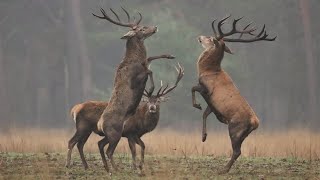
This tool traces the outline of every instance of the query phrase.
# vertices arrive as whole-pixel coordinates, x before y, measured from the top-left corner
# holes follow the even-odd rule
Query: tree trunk
[[[67,75],[69,84],[68,85],[69,106],[68,107],[89,98],[90,97],[91,83],[91,64],[88,57],[87,49],[83,30],[80,10],[81,8],[79,0],[69,0],[65,2],[66,33],[67,45],[66,51],[67,57],[66,61],[68,74]]]
[[[316,121],[317,117],[316,118],[317,107],[316,109],[317,104],[316,100],[317,98],[316,94],[317,80],[315,68],[315,63],[312,50],[312,41],[310,17],[309,6],[309,0],[300,0],[300,11],[302,19],[304,34],[304,45],[306,53],[306,60],[307,74],[308,104],[309,114],[307,118],[309,118],[310,125],[314,125],[312,124],[317,122]]]

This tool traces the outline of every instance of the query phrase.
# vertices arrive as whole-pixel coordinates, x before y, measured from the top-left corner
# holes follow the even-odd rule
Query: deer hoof
[[[219,176],[220,175],[225,174],[229,172],[229,168],[223,168],[223,169],[218,171]]]
[[[133,170],[137,170],[137,168],[135,164],[133,164],[132,167]]]
[[[143,168],[143,164],[139,164],[139,169],[142,170]]]
[[[194,104],[193,106],[198,109],[201,110],[202,110],[202,108],[200,104]]]
[[[207,137],[207,133],[204,133],[202,136],[202,142],[205,142]]]

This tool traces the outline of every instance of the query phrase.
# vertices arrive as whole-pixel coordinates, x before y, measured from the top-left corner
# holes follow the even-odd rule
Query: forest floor
[[[119,169],[110,176],[103,167],[101,160],[100,155],[96,153],[87,153],[86,157],[89,167],[88,171],[83,169],[78,153],[74,153],[72,159],[72,167],[68,169],[64,167],[66,157],[66,153],[0,153],[0,179],[320,179],[320,160],[315,160],[311,161],[294,158],[244,157],[240,157],[228,174],[219,175],[218,170],[222,168],[230,158],[223,156],[167,156],[147,155],[143,174],[139,171],[134,171],[131,167],[131,157],[126,154],[116,154],[115,159]]]

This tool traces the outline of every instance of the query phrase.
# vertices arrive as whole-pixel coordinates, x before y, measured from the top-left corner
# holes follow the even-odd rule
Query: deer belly
[[[246,101],[239,93],[238,91],[232,91],[224,89],[216,89],[218,90],[214,91],[210,99],[211,99],[212,105],[216,110],[217,112],[223,116],[226,122],[228,122],[233,119],[242,118],[248,118],[250,115],[250,110],[251,108]]]

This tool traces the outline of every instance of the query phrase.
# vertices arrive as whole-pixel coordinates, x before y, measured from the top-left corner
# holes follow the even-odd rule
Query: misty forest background
[[[202,48],[196,40],[197,35],[212,35],[211,22],[214,18],[222,18],[230,12],[234,18],[245,16],[244,20],[240,22],[243,26],[252,21],[260,28],[265,23],[270,37],[278,35],[276,42],[260,42],[248,44],[234,43],[227,44],[235,55],[226,54],[222,63],[224,68],[231,76],[242,94],[249,102],[261,120],[260,128],[267,129],[295,127],[311,127],[317,130],[320,126],[319,116],[320,96],[320,62],[320,23],[319,18],[320,0],[241,0],[187,0],[124,0],[120,1],[94,0],[89,1],[83,0],[0,0],[0,129],[4,130],[9,126],[70,128],[74,126],[69,116],[69,110],[74,104],[89,100],[108,100],[111,94],[115,69],[123,57],[125,42],[119,38],[129,30],[93,17],[91,13],[100,14],[99,8],[114,8],[126,22],[126,15],[121,11],[120,6],[124,6],[132,15],[138,11],[143,14],[143,25],[157,25],[160,31],[145,41],[149,56],[169,53],[177,56],[175,60],[162,60],[153,62],[151,66],[158,88],[161,81],[174,83],[176,76],[174,65],[180,62],[185,68],[185,76],[175,91],[170,94],[171,99],[161,106],[160,127],[179,127],[181,131],[191,129],[200,129],[201,126],[193,127],[202,122],[202,112],[191,106],[191,87],[197,83],[196,62]],[[209,129],[221,127],[212,113],[209,122],[213,124]],[[205,102],[201,100],[202,107],[205,108]]]

